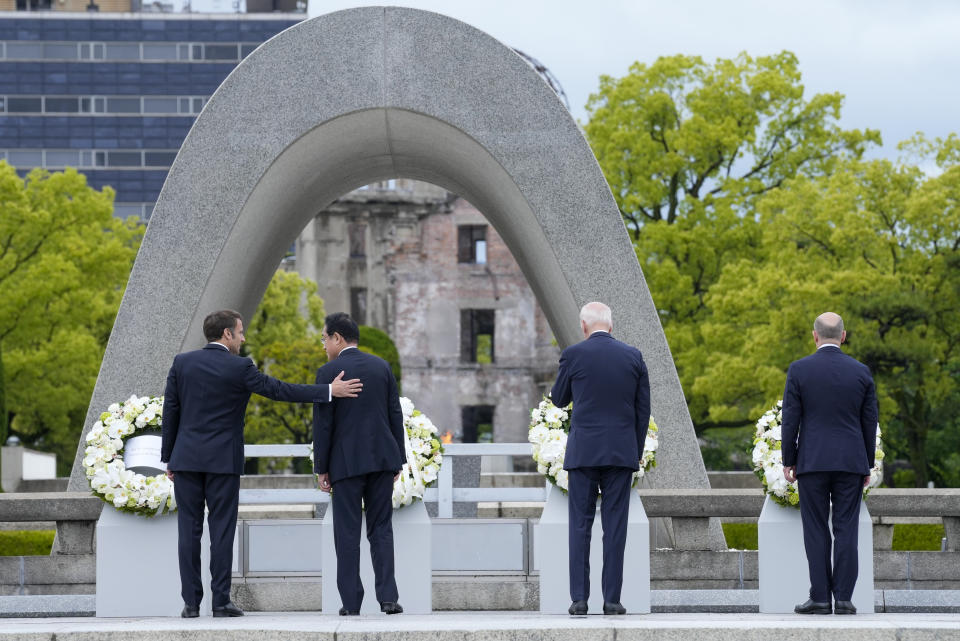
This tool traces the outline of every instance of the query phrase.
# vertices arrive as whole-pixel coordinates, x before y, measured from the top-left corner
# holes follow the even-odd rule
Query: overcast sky
[[[589,94],[596,91],[600,74],[623,76],[633,61],[650,63],[660,56],[678,54],[699,55],[710,61],[745,51],[754,57],[789,49],[798,56],[808,97],[814,93],[838,91],[846,95],[842,124],[848,128],[879,128],[885,144],[879,155],[896,157],[896,143],[920,130],[933,137],[960,131],[960,2],[945,0],[733,0],[721,1],[677,0],[429,0],[397,1],[389,4],[425,9],[455,17],[483,30],[508,45],[539,59],[558,79],[567,93],[575,119],[586,120],[585,105]],[[388,3],[335,0],[309,0],[311,17],[350,7]]]

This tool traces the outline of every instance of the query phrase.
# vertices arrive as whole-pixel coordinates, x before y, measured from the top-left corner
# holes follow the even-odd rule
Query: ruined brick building
[[[559,354],[543,312],[510,250],[482,214],[468,202],[435,186],[405,179],[371,185],[346,195],[318,214],[297,239],[292,268],[303,276],[315,280],[328,312],[346,310],[358,321],[385,330],[396,343],[402,366],[402,391],[444,431],[448,429],[456,442],[525,442],[530,411],[555,378]]]

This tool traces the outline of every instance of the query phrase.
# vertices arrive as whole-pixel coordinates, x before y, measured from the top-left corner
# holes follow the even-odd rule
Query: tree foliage
[[[257,310],[248,323],[244,351],[252,357],[261,371],[289,383],[314,383],[317,369],[328,361],[320,339],[324,316],[323,300],[318,295],[315,283],[294,273],[280,270],[275,273]],[[246,415],[245,440],[251,443],[312,443],[312,405],[279,402],[254,395],[248,405]]]
[[[9,164],[0,161],[0,301],[0,339],[4,362],[4,382],[10,432],[18,436],[24,445],[58,453],[58,466],[63,474],[71,464],[102,356],[145,227],[134,218],[123,220],[112,217],[114,191],[108,188],[99,192],[87,186],[85,177],[71,169],[55,173],[35,169],[23,180]]]
[[[745,55],[709,65],[690,57],[663,58],[650,66],[634,65],[625,79],[602,78],[600,92],[591,98],[587,133],[623,213],[668,338],[698,433],[711,428],[749,425],[782,394],[787,365],[812,350],[812,321],[821,311],[838,311],[846,320],[850,353],[870,366],[877,382],[887,446],[893,458],[909,459],[918,486],[933,478],[939,484],[960,485],[960,359],[957,352],[960,335],[960,138],[928,140],[920,135],[903,145],[915,162],[866,161],[861,158],[865,146],[880,139],[876,132],[843,131],[837,124],[843,97],[836,93],[804,99],[795,57],[786,53],[754,60]],[[933,161],[940,169],[929,176],[918,168]]]
[[[372,326],[360,325],[359,330],[359,349],[382,358],[390,364],[392,372],[399,386],[402,379],[402,373],[399,354],[393,341],[386,332]]]
[[[880,141],[878,131],[843,130],[837,125],[844,96],[838,93],[816,95],[805,101],[797,58],[786,50],[776,55],[753,58],[744,53],[733,59],[719,59],[712,65],[697,57],[680,55],[658,58],[651,66],[634,62],[625,78],[601,77],[599,91],[590,97],[587,107],[590,118],[584,129],[631,232],[638,238],[643,224],[650,222],[674,222],[683,216],[742,204],[781,185],[783,181],[799,174],[812,176],[828,174],[839,156],[860,156],[867,144]]]

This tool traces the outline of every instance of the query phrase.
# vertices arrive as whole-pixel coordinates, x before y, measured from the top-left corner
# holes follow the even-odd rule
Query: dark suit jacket
[[[650,417],[650,396],[647,370],[640,351],[615,339],[606,332],[596,332],[587,339],[564,350],[561,355],[558,376],[551,393],[553,404],[563,408],[573,400],[573,412],[564,461],[564,469],[568,470],[580,467],[615,466],[638,470]]]
[[[243,467],[243,434],[245,410],[252,392],[274,400],[293,402],[329,402],[329,385],[311,385],[289,384],[261,373],[251,359],[232,354],[224,347],[209,343],[203,349],[177,354],[167,377],[163,408],[161,460],[173,471],[191,471],[227,474],[241,474]]]
[[[782,436],[781,447],[784,466],[797,466],[797,473],[836,471],[867,475],[874,464],[875,447],[878,413],[874,382],[867,367],[841,351],[839,347],[826,346],[809,356],[792,363],[788,370],[782,409]]]
[[[359,378],[363,383],[363,390],[357,398],[336,398],[333,403],[314,405],[314,469],[317,474],[329,473],[331,483],[346,478],[381,471],[399,472],[405,462],[403,420],[396,381],[388,364],[381,358],[351,348],[345,350],[335,359],[317,370],[317,383],[332,381],[341,371],[345,371],[345,379]]]

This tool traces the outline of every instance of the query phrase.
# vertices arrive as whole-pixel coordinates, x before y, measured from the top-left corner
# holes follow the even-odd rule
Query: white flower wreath
[[[568,488],[568,473],[563,468],[566,444],[570,428],[570,415],[572,404],[565,409],[557,408],[548,397],[543,399],[537,407],[532,410],[528,436],[528,441],[533,444],[533,457],[540,473],[566,493]],[[635,486],[645,473],[656,466],[656,451],[658,447],[658,427],[651,415],[638,471],[634,473],[632,485]]]
[[[437,435],[439,431],[429,418],[414,407],[413,401],[405,397],[401,397],[400,402],[403,415],[406,464],[403,465],[399,479],[395,482],[393,492],[393,507],[397,508],[411,504],[415,500],[422,500],[427,487],[432,486],[437,480],[443,457],[443,447]]]
[[[780,400],[757,421],[752,458],[755,473],[761,481],[764,491],[774,502],[787,507],[799,507],[800,498],[797,483],[788,483],[783,474],[783,464],[781,446],[782,400]],[[869,490],[879,485],[883,477],[882,467],[884,455],[881,439],[881,431],[878,424],[876,436],[875,464],[870,473],[870,481],[863,491],[863,497],[867,496]]]
[[[163,397],[138,397],[134,395],[124,402],[111,404],[87,434],[83,463],[86,476],[94,494],[121,511],[139,514],[150,517],[176,510],[173,483],[164,473],[148,477],[125,468],[123,450],[126,439],[138,431],[156,431],[161,429]]]

